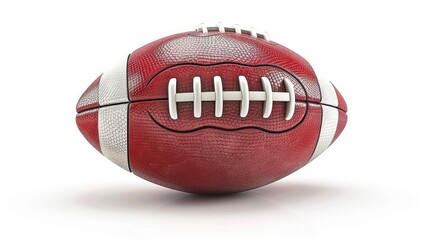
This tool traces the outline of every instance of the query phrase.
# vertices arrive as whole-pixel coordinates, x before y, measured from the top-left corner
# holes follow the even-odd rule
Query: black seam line
[[[148,114],[153,122],[160,127],[166,130],[177,133],[190,133],[198,131],[204,129],[214,129],[231,132],[236,131],[247,129],[253,129],[258,130],[262,132],[273,134],[279,134],[293,130],[295,128],[301,124],[305,119],[307,115],[308,111],[309,105],[305,105],[306,109],[304,115],[301,120],[292,127],[288,129],[280,131],[272,131],[261,128],[262,127],[251,126],[236,128],[230,129],[232,128],[225,128],[214,126],[204,126],[192,129],[186,130],[177,130],[169,128],[163,125],[156,121],[156,119],[152,116],[150,112],[148,112]]]
[[[304,101],[307,103],[316,104],[330,107],[335,108],[344,112],[345,114],[346,112],[346,111],[342,109],[337,106],[332,105],[324,103],[311,101]],[[302,101],[295,101],[298,102],[304,102]]]
[[[129,104],[141,102],[159,101],[168,100],[167,98],[161,98],[157,99],[153,99],[139,100],[135,101],[121,102],[108,104],[100,106],[97,106],[85,109],[79,112],[77,112],[78,114],[81,113],[88,111],[89,111],[102,108],[104,107],[117,106],[115,105]]]
[[[125,102],[123,102],[108,104],[100,106],[97,106],[85,109],[79,112],[77,112],[78,114],[93,110],[98,109],[105,107],[116,106],[116,105],[129,104],[137,103],[142,102],[162,101],[168,101],[168,99],[166,98],[160,98],[156,99],[150,99],[140,100]],[[297,100],[296,102],[313,103],[307,101]]]
[[[254,126],[250,126],[230,129],[231,128],[224,128],[216,126],[204,126],[192,129],[186,130],[177,130],[169,128],[165,126],[160,123],[152,116],[150,112],[148,112],[148,114],[153,122],[160,127],[166,130],[177,133],[191,133],[204,129],[214,129],[231,132],[236,131],[247,129],[252,129],[259,130],[259,131],[271,134],[281,134],[292,130],[300,125],[305,119],[308,113],[309,104],[323,105],[326,106],[338,109],[339,110],[343,111],[343,110],[334,106],[326,104],[322,104],[317,102],[303,101],[295,101],[298,102],[305,102],[307,103],[305,107],[306,109],[304,115],[301,120],[292,127],[288,129],[280,131],[275,131],[267,130],[263,128]],[[308,161],[309,161],[315,151],[315,149],[314,149]],[[323,112],[321,107],[321,120],[322,118]],[[318,138],[320,137],[320,133],[321,129],[320,128]],[[320,127],[321,128],[322,127],[322,123],[321,122]]]
[[[130,100],[129,89],[128,70],[128,65],[131,54],[128,54],[126,65],[126,78],[127,96],[128,101],[127,112],[127,128],[128,130],[129,129],[130,121],[130,117],[129,119],[130,113],[131,102]],[[128,169],[131,173],[132,172],[130,162],[129,143],[129,132],[127,129],[127,158]]]
[[[142,102],[161,101],[166,101],[169,99],[165,98],[160,98],[156,99],[150,99],[133,101],[127,102],[123,102],[108,104],[105,105],[92,107],[76,113],[78,113],[78,114],[93,110],[98,109],[105,107],[107,107],[125,104],[130,104]],[[296,100],[296,102],[301,102],[309,104],[315,104],[328,106],[342,111],[346,113],[344,110],[336,106],[318,102],[302,100]]]
[[[130,142],[129,140],[129,131],[130,127],[129,129],[130,123],[130,109],[131,105],[132,104],[128,103],[127,110],[127,132],[126,130],[127,134],[127,158],[128,168],[129,172],[132,172],[130,162],[129,143]]]

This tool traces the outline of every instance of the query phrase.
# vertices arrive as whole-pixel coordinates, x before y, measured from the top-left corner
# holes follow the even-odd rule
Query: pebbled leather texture
[[[136,101],[144,99],[145,89],[152,78],[161,71],[176,65],[193,63],[194,64],[207,65],[223,63],[234,63],[257,66],[264,65],[272,65],[283,69],[288,72],[300,81],[304,86],[306,90],[308,100],[314,102],[320,102],[320,92],[316,76],[313,70],[307,61],[292,51],[278,44],[272,42],[254,38],[250,36],[232,33],[210,33],[188,32],[167,37],[151,43],[133,52],[129,58],[128,67],[128,76],[130,96],[131,101]]]
[[[100,152],[101,152],[100,142],[99,141],[98,120],[98,109],[92,109],[94,110],[90,110],[82,112],[77,114],[76,118],[76,122],[78,127],[82,134],[92,146]]]
[[[128,158],[128,104],[120,104],[104,107],[99,109],[98,118],[99,139],[101,151],[106,157],[119,166],[128,171],[129,171]]]
[[[334,87],[336,94],[336,95],[338,99],[338,104],[337,108],[341,110],[345,113],[347,112],[347,105],[343,97],[339,91],[335,88]]]
[[[275,181],[295,171],[306,164],[314,149],[317,141],[321,115],[320,105],[309,104],[308,113],[305,120],[297,127],[292,130],[279,134],[268,133],[255,129],[244,129],[236,131],[227,131],[209,128],[199,130],[186,133],[175,133],[154,124],[146,109],[151,109],[153,105],[163,105],[162,101],[132,103],[130,108],[129,149],[131,170],[137,175],[145,179],[163,186],[182,191],[198,193],[226,193],[247,190],[262,186]]]
[[[347,115],[345,111],[339,110],[338,113],[339,117],[338,119],[338,123],[335,134],[333,139],[333,143],[338,138],[344,129],[347,123],[347,119],[348,119]]]
[[[115,116],[119,121],[103,117],[104,109],[112,108],[112,104],[102,104],[98,103],[100,77],[85,91],[78,103],[76,120],[81,132],[94,147],[122,167],[147,180],[169,188],[192,193],[228,193],[248,190],[262,186],[282,178],[304,166],[312,157],[319,141],[323,126],[323,107],[337,112],[335,119],[325,119],[325,121],[337,121],[337,126],[328,125],[330,134],[334,133],[333,143],[341,133],[347,122],[347,105],[337,89],[330,87],[328,94],[337,94],[331,99],[337,99],[337,106],[322,105],[321,100],[321,90],[316,75],[307,61],[292,51],[276,43],[242,34],[213,32],[203,33],[194,31],[177,34],[153,42],[133,52],[127,60],[127,83],[128,97],[120,102],[114,101],[113,106],[130,106],[127,110],[120,111]],[[295,113],[289,121],[285,120],[285,102],[274,102],[271,115],[267,118],[263,118],[263,102],[250,101],[248,116],[241,118],[239,101],[224,102],[222,117],[215,117],[214,102],[202,102],[202,113],[200,118],[194,118],[193,102],[177,102],[178,119],[174,120],[169,116],[168,99],[168,83],[171,78],[177,78],[177,93],[193,92],[193,77],[200,76],[202,92],[213,91],[214,87],[213,82],[214,76],[220,76],[224,91],[240,91],[238,77],[242,75],[246,77],[250,91],[262,91],[261,77],[268,77],[273,92],[286,92],[283,79],[287,78],[293,83],[296,100]],[[121,134],[113,133],[100,122],[100,115],[104,122],[112,123]],[[109,140],[101,150],[100,138]],[[112,157],[117,154],[115,149],[120,149],[120,159]],[[98,136],[100,125],[103,133],[102,137]],[[123,131],[128,132],[125,144]],[[331,143],[327,141],[322,149],[326,148]],[[127,160],[123,153],[127,150]],[[114,139],[120,135],[120,139]]]
[[[247,66],[234,63],[225,63],[221,64],[203,66],[195,64],[184,64],[168,68],[157,74],[147,82],[147,86],[140,88],[141,96],[132,98],[136,101],[156,99],[167,99],[167,90],[168,81],[172,78],[177,78],[177,93],[184,92],[193,92],[193,77],[198,76],[201,78],[202,86],[202,91],[214,91],[214,86],[213,82],[214,76],[220,76],[221,78],[224,91],[240,91],[238,77],[241,75],[246,77],[250,91],[262,91],[261,76],[267,77],[270,81],[272,87],[272,91],[277,92],[285,92],[284,83],[284,78],[288,78],[293,83],[297,101],[306,101],[306,93],[302,83],[287,72],[282,69],[275,66],[259,65],[261,66]]]
[[[100,75],[87,89],[82,95],[79,100],[76,106],[76,111],[79,113],[86,110],[94,108],[99,107],[99,84],[101,77]]]

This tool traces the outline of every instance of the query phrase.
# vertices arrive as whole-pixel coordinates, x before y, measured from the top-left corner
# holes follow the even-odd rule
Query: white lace
[[[237,24],[236,24],[232,27],[226,27],[220,22],[213,27],[208,27],[203,23],[199,24],[198,29],[197,27],[196,31],[200,31],[204,33],[212,32],[216,31],[224,33],[225,32],[234,32],[237,34],[243,34],[250,35],[255,38],[261,38],[267,41],[270,41],[270,37],[268,33],[266,32],[262,33],[258,33],[255,28],[250,28],[247,30],[239,28],[241,27]]]
[[[286,107],[285,120],[290,120],[294,114],[295,106],[295,100],[294,87],[290,79],[284,78],[285,89],[289,92],[273,92],[269,79],[265,77],[261,77],[263,91],[249,91],[247,80],[245,76],[239,76],[240,91],[223,91],[221,76],[214,76],[214,92],[201,92],[201,78],[197,76],[193,78],[193,92],[177,93],[177,78],[171,78],[168,85],[168,94],[169,112],[172,119],[178,119],[177,107],[177,103],[184,102],[193,102],[195,118],[200,118],[202,111],[202,101],[215,101],[215,117],[221,117],[223,113],[223,101],[240,101],[240,117],[246,117],[249,110],[249,101],[263,101],[263,118],[267,118],[271,115],[273,103],[274,101],[281,102],[287,102]]]

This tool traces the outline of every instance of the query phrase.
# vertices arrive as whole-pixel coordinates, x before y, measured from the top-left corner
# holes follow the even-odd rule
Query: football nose
[[[334,85],[330,82],[326,80],[322,79],[318,79],[319,86],[320,90],[320,104],[336,108],[346,113],[347,111],[347,105],[344,99],[340,93]]]
[[[127,81],[127,62],[128,58],[127,56],[96,79],[87,89],[82,95],[78,101],[76,108],[77,112],[76,121],[78,127],[80,131],[90,144],[110,160],[129,172],[128,157],[127,128],[128,106],[129,105]]]
[[[107,71],[97,78],[86,90],[79,99],[75,110],[79,113],[87,110],[109,105],[129,102],[128,95],[128,83],[127,76],[128,60],[128,56],[126,56],[116,64]]]
[[[347,106],[346,102],[341,94],[337,89],[335,86],[333,86],[335,90],[337,98],[337,102],[338,102],[337,106],[338,108],[346,113],[348,109]]]
[[[99,106],[99,85],[101,78],[101,76],[99,76],[85,91],[82,95],[78,101],[76,106],[76,110],[78,113],[91,109],[95,108]]]
[[[325,80],[319,79],[320,95],[320,103],[322,111],[321,124],[319,139],[317,146],[312,156],[310,162],[319,155],[325,150],[339,137],[346,125],[347,121],[347,106],[345,101],[341,94],[331,82]]]

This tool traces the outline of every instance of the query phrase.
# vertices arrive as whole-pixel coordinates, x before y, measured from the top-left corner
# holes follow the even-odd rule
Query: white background
[[[426,104],[428,57],[428,13],[423,1],[269,1],[160,1],[74,1],[0,1],[0,79],[1,120],[0,213],[0,239],[159,239],[428,239],[427,226],[428,203],[427,182],[427,109]],[[149,42],[174,33],[193,30],[201,21],[213,26],[218,21],[268,31],[273,39],[302,55],[311,63],[319,76],[333,82],[347,100],[349,123],[339,140],[315,161],[292,175],[263,188],[226,197],[203,197],[177,192],[151,184],[117,167],[92,148],[80,134],[75,124],[75,104],[82,93],[93,80],[120,57]]]

